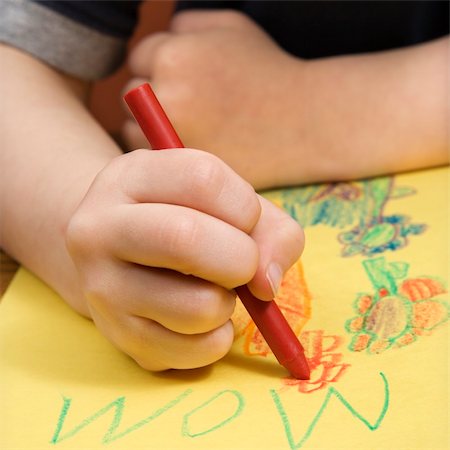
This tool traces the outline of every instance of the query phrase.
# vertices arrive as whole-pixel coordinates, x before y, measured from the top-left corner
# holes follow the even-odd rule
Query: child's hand
[[[293,149],[299,153],[298,135],[303,129],[299,114],[305,106],[305,99],[298,97],[303,94],[302,74],[303,62],[288,55],[257,25],[243,14],[229,11],[223,12],[192,11],[178,14],[172,22],[170,32],[154,34],[147,37],[134,49],[129,58],[129,65],[134,77],[127,86],[126,91],[145,81],[149,81],[183,142],[191,147],[207,149],[218,156],[258,189],[295,182],[285,176],[292,166],[292,160],[289,156]],[[146,147],[146,141],[132,117],[123,127],[125,140],[131,148]]]
[[[448,37],[413,46],[392,50],[305,60],[286,53],[256,24],[243,14],[230,11],[191,11],[177,14],[169,31],[146,37],[131,53],[129,63],[134,78],[126,89],[148,80],[184,143],[191,147],[207,149],[219,157],[257,189],[325,181],[335,181],[370,177],[434,166],[448,164],[448,120],[449,114],[448,89]],[[145,145],[145,141],[134,120],[130,119],[123,127],[124,137],[132,149]]]
[[[132,357],[143,367],[150,370],[200,367],[215,361],[227,353],[233,340],[233,328],[230,320],[235,304],[234,287],[248,283],[255,295],[265,299],[270,299],[284,272],[295,262],[303,249],[303,235],[297,223],[280,210],[257,195],[251,186],[213,155],[195,149],[157,151],[139,150],[116,158],[99,174],[68,225],[66,235],[67,247],[78,269],[90,313],[98,328],[117,346]]]

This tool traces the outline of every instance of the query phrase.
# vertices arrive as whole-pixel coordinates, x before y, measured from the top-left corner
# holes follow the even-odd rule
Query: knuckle
[[[106,282],[103,276],[99,277],[97,272],[90,270],[91,275],[85,273],[83,279],[83,291],[90,307],[93,307],[96,311],[105,312],[111,306],[114,295],[114,289]]]
[[[67,248],[71,254],[82,254],[91,249],[97,240],[99,223],[94,215],[78,212],[70,219],[66,227],[65,234],[65,239]]]
[[[165,243],[165,247],[166,251],[174,261],[181,265],[186,262],[186,257],[191,253],[191,249],[195,248],[198,237],[200,232],[198,223],[192,215],[188,214],[178,214],[169,218],[165,226],[162,226],[161,233],[162,234],[161,238]]]
[[[167,356],[166,362],[169,367],[176,369],[185,369],[201,367],[208,365],[220,359],[228,353],[233,341],[233,328],[230,320],[223,325],[209,332],[190,336],[185,336],[184,341],[184,352],[171,351]]]
[[[104,258],[85,258],[83,265],[79,267],[80,285],[82,291],[90,310],[94,310],[104,317],[109,317],[122,314],[125,309],[123,293],[123,286],[117,281],[119,277],[114,263]]]
[[[241,261],[240,268],[239,278],[233,287],[241,285],[246,284],[253,278],[256,272],[258,266],[259,258],[259,250],[257,245],[255,241],[250,238],[247,239],[248,244],[244,247],[242,247],[241,253],[242,257],[237,260]]]
[[[224,25],[233,26],[243,26],[249,23],[250,23],[250,21],[247,15],[239,11],[232,10],[228,10],[220,13],[222,15],[221,20],[222,20]]]
[[[207,152],[195,151],[191,160],[185,165],[185,169],[186,188],[192,197],[200,200],[207,204],[227,205],[227,217],[230,218],[232,214],[233,224],[246,233],[250,232],[259,220],[261,213],[261,205],[253,187],[247,182],[238,176],[221,160],[216,156]]]
[[[240,211],[243,222],[243,231],[249,233],[255,226],[259,220],[261,215],[262,208],[257,196],[252,186],[248,183],[246,183],[246,189],[242,190],[241,196],[239,200],[241,205]]]
[[[293,248],[299,250],[297,251],[302,252],[304,247],[305,241],[305,237],[303,229],[297,222],[290,218],[289,225],[289,233],[291,237],[293,244]]]
[[[169,369],[190,369],[205,366],[214,362],[223,357],[229,350],[233,341],[233,328],[229,320],[227,323],[218,328],[207,333],[193,335],[167,334],[168,330],[163,331],[157,342],[148,341],[142,342],[142,338],[131,337],[132,343],[127,343],[128,353],[137,363],[141,367],[149,371],[159,371]],[[164,341],[158,342],[163,337]]]
[[[216,361],[220,359],[227,354],[233,342],[234,336],[234,331],[233,326],[231,320],[228,320],[225,324],[206,334],[203,344],[206,354],[206,349],[210,349],[209,350],[210,363]]]
[[[96,189],[105,189],[110,190],[111,184],[119,180],[126,170],[126,165],[128,164],[129,156],[131,154],[122,154],[111,159],[108,163],[97,175],[92,185],[91,190],[92,192],[92,186]]]
[[[132,73],[149,76],[150,75],[153,57],[158,48],[168,39],[167,33],[163,32],[155,32],[141,39],[131,51],[128,57],[128,65]]]
[[[190,192],[198,198],[204,198],[206,197],[214,199],[218,198],[222,192],[226,182],[225,166],[218,158],[205,152],[198,153],[186,167],[186,174],[189,185],[188,187]]]
[[[170,67],[173,63],[177,61],[177,52],[176,45],[173,44],[173,40],[168,42],[165,42],[158,46],[154,51],[154,67],[157,69],[163,69],[167,66]]]
[[[116,330],[116,335],[114,340],[117,346],[131,357],[139,366],[148,371],[159,371],[171,368],[163,362],[165,353],[167,350],[169,337],[161,326],[146,319],[137,318],[133,318],[128,328]]]
[[[114,157],[102,171],[98,174],[94,183],[98,185],[103,185],[102,189],[106,192],[110,193],[112,189],[116,190],[118,187],[122,188],[134,179],[134,174],[151,156],[151,152],[145,149],[135,149],[137,150]]]
[[[145,62],[147,58],[147,48],[151,41],[151,37],[145,37],[137,43],[128,56],[127,62],[128,66],[132,73],[138,73],[142,71],[143,64],[145,67]],[[131,80],[126,84],[129,84],[133,81]]]
[[[303,229],[296,221],[286,214],[285,218],[280,225],[284,238],[286,242],[285,248],[289,249],[290,253],[293,255],[293,259],[297,259],[303,251],[305,243],[305,237]]]
[[[171,73],[177,73],[180,67],[184,66],[187,59],[193,51],[189,43],[184,43],[175,38],[172,38],[161,43],[158,47],[154,49],[153,59],[153,63],[154,72],[165,75]]]
[[[194,293],[188,296],[188,300],[184,303],[185,309],[183,313],[183,317],[177,325],[177,332],[188,334],[196,334],[209,332],[221,326],[229,320],[234,311],[235,305],[235,295],[216,285],[211,285],[197,289]]]

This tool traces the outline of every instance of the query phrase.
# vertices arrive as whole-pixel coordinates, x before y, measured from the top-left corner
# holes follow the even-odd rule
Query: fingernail
[[[280,267],[277,263],[272,262],[268,266],[266,272],[266,277],[269,283],[272,290],[273,296],[276,296],[277,293],[281,283],[283,275],[282,271]]]

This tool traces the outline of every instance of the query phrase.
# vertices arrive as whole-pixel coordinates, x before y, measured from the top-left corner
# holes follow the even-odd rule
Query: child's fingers
[[[132,50],[128,58],[128,64],[131,71],[135,76],[146,78],[151,78],[156,69],[155,64],[157,64],[161,61],[160,50],[164,43],[171,39],[170,33],[164,32],[159,32],[157,33],[153,33],[142,39]]]
[[[148,326],[148,320],[135,318],[133,326],[133,334],[136,330],[138,321],[141,320],[141,335],[132,337],[138,337],[131,344],[131,349],[129,353],[142,368],[153,371],[154,363],[160,365],[162,370],[167,368],[178,369],[186,369],[202,367],[217,361],[226,355],[230,349],[234,338],[234,329],[230,320],[220,327],[207,333],[192,335],[184,335],[172,332],[153,322],[152,327]],[[152,343],[150,351],[145,351],[144,345],[151,339]]]
[[[97,272],[92,271],[84,276],[95,278],[87,281],[87,286],[92,286],[91,291],[85,292],[90,304],[98,311],[107,316],[109,310],[120,311],[126,314],[144,317],[155,321],[171,331],[184,334],[195,334],[204,333],[219,327],[229,320],[234,310],[236,296],[234,292],[200,279],[168,270],[152,268],[126,263],[114,262],[108,272],[109,282],[98,283]],[[101,266],[106,267],[104,261]]]
[[[158,203],[150,204],[141,203],[133,205],[121,205],[108,211],[106,221],[112,225],[107,236],[102,237],[106,248],[118,259],[152,267],[166,268],[207,280],[229,289],[248,282],[254,275],[258,262],[258,249],[254,240],[245,233],[221,220],[190,208]]]
[[[154,321],[141,317],[125,315],[118,315],[104,316],[93,309],[92,314],[97,327],[119,348],[129,355],[142,367],[151,371],[159,371],[169,369],[187,369],[201,367],[212,363],[223,357],[229,350],[232,344],[234,331],[230,321],[211,331],[204,333],[187,335],[171,331]]]
[[[102,172],[98,178],[103,183],[98,192],[116,203],[164,203],[183,206],[197,210],[220,219],[245,232],[249,232],[258,221],[261,209],[260,204],[253,188],[217,157],[206,152],[190,149],[177,150],[153,151],[138,150],[117,158],[109,169]],[[114,197],[114,193],[121,198]]]
[[[280,285],[283,276],[286,272],[299,258],[304,248],[304,235],[300,226],[286,213],[266,199],[260,197],[262,209],[260,220],[251,233],[251,237],[254,239],[258,246],[260,256],[258,266],[254,277],[248,285],[253,294],[260,299],[271,300],[274,296]]]
[[[170,30],[175,33],[187,33],[198,32],[214,28],[226,27],[229,28],[241,28],[252,23],[252,21],[244,14],[240,12],[231,10],[221,11],[211,11],[205,10],[201,11],[195,10],[190,11],[184,11],[175,15],[170,24]]]

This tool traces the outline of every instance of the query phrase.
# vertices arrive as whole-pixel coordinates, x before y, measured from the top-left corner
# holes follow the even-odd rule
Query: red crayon
[[[310,371],[304,353],[304,349],[274,301],[262,301],[253,296],[246,286],[236,287],[236,292],[277,359],[295,378],[305,380],[310,379]],[[128,92],[124,98],[130,109],[153,149],[183,148],[183,145],[148,83],[146,83]]]

